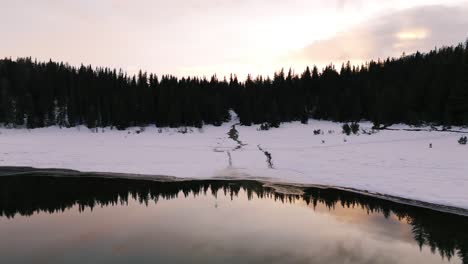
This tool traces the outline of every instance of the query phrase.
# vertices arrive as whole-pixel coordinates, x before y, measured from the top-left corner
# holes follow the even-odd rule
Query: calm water
[[[136,180],[93,178],[63,178],[29,175],[0,177],[0,263],[224,263],[468,263],[468,218],[397,204],[360,195],[330,190],[307,189],[307,195],[280,195],[254,181],[220,181],[156,182]]]

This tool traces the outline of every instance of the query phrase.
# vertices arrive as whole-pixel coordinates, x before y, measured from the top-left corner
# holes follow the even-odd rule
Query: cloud
[[[361,4],[361,0],[356,0],[352,1],[348,0],[337,0],[337,8],[340,10],[344,9],[344,8],[352,6],[356,6],[360,7],[362,3]]]
[[[349,60],[356,63],[360,63],[367,60],[400,56],[403,52],[407,54],[419,51],[428,51],[436,47],[455,45],[465,40],[468,36],[468,15],[468,9],[466,5],[455,7],[442,6],[438,5],[413,8],[380,17],[375,18],[345,32],[340,33],[328,39],[317,41],[290,55],[290,59],[298,61],[321,65],[332,63],[339,63]]]
[[[48,0],[38,1],[16,0],[3,2],[0,20],[0,57],[18,57],[31,56],[40,60],[54,59],[78,66],[82,63],[126,69],[133,73],[135,67],[161,74],[196,74],[209,75],[216,73],[220,76],[235,72],[242,76],[249,72],[254,75],[274,72],[282,68],[303,68],[307,63],[320,65],[348,60],[359,61],[365,59],[400,55],[404,51],[408,53],[417,49],[427,50],[437,46],[453,44],[464,40],[467,26],[465,15],[467,9],[450,8],[441,6],[412,9],[386,16],[389,12],[434,3],[442,3],[446,6],[455,4],[463,0],[290,0],[175,0],[171,1],[155,0],[141,0],[136,4],[127,0]],[[359,26],[354,26],[376,16],[377,18]]]

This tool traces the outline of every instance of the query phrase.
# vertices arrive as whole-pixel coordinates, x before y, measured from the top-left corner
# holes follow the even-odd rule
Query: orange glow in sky
[[[240,1],[228,0],[176,0],[172,1],[146,0],[136,2],[120,0],[105,0],[59,1],[55,0],[33,1],[23,0],[7,1],[1,0],[2,12],[0,19],[0,57],[32,57],[44,61],[49,60],[62,61],[78,66],[82,63],[121,69],[134,74],[140,69],[159,74],[211,76],[216,73],[219,77],[235,73],[244,78],[247,73],[269,75],[282,68],[296,68],[298,73],[307,65],[326,65],[350,60],[354,63],[419,51],[427,51],[437,46],[458,44],[466,39],[468,24],[468,0],[333,0],[329,1],[313,0],[296,0],[292,1],[272,0]]]

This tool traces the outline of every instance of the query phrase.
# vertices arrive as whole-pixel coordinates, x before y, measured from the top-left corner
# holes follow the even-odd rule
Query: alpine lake
[[[209,180],[163,181],[102,177],[58,177],[52,173],[46,174],[23,173],[19,175],[0,175],[0,263],[233,263],[468,263],[468,217],[394,202],[357,193],[328,188],[304,188],[301,194],[281,193],[261,182],[248,180]]]

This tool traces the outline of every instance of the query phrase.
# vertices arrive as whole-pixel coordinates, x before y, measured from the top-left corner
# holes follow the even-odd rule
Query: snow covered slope
[[[220,127],[206,126],[202,129],[183,134],[174,129],[162,129],[147,127],[140,133],[138,128],[121,131],[106,129],[93,132],[84,127],[64,129],[54,127],[30,130],[22,129],[0,129],[0,166],[30,166],[40,168],[64,168],[85,171],[131,173],[200,178],[223,177],[265,177],[282,182],[330,185],[357,189],[468,209],[468,145],[464,146],[456,142],[461,135],[457,133],[429,131],[380,131],[371,135],[364,134],[347,136],[342,134],[341,124],[322,121],[311,120],[308,125],[297,123],[282,124],[280,128],[258,132],[258,126],[247,127],[235,125],[236,133],[232,128],[235,122],[227,123]],[[370,129],[371,123],[362,123],[361,128]],[[313,135],[320,128],[323,134]],[[406,126],[394,126],[391,128],[406,128]]]

